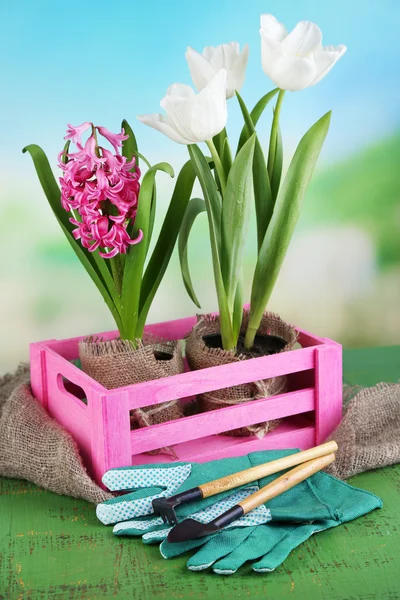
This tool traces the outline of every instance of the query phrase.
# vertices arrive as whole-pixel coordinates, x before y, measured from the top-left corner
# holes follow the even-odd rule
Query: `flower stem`
[[[215,167],[220,183],[222,195],[224,195],[226,187],[226,178],[224,169],[220,158],[216,148],[212,139],[206,142],[207,145],[210,150]]]
[[[256,334],[257,334],[258,328],[259,327],[254,327],[250,326],[251,324],[250,322],[249,324],[246,331],[245,338],[245,348],[249,350],[253,347]]]
[[[277,142],[279,122],[281,107],[285,91],[280,89],[277,100],[275,108],[271,130],[269,151],[267,168],[270,181],[272,180],[272,176],[275,163]]]
[[[118,253],[116,256],[110,259],[111,271],[117,292],[121,297],[122,290],[123,268],[121,258]]]

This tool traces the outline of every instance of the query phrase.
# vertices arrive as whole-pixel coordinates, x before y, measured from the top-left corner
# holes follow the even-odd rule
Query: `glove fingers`
[[[150,531],[154,531],[164,525],[163,520],[159,517],[154,518],[146,520],[133,520],[121,522],[116,524],[113,529],[113,533],[118,536],[137,536],[145,534]]]
[[[102,480],[111,490],[137,488],[138,490],[109,500],[98,505],[96,509],[96,515],[103,524],[110,524],[128,520],[136,517],[153,514],[152,500],[156,498],[174,495],[191,473],[191,463],[180,466],[166,469],[116,469],[106,472]]]
[[[207,539],[207,543],[202,546],[200,550],[196,553],[188,560],[187,565],[188,569],[194,571],[198,571],[206,569],[212,565],[221,558],[234,551],[239,546],[244,543],[254,530],[254,527],[245,527],[241,528],[226,530]]]
[[[253,527],[249,536],[239,544],[236,545],[230,552],[225,554],[221,559],[213,565],[213,571],[218,574],[233,574],[245,563],[249,560],[257,559],[262,556],[274,546],[279,538],[280,533],[273,530],[269,533],[269,525]],[[231,535],[232,531],[226,533]]]
[[[204,537],[199,539],[191,540],[185,542],[175,543],[171,543],[166,540],[161,543],[160,548],[160,552],[164,559],[168,559],[173,558],[193,549],[195,549],[202,546],[208,542],[209,538]]]
[[[96,514],[98,519],[105,525],[126,521],[133,518],[153,514],[152,500],[165,495],[164,491],[149,496],[147,495],[148,489],[145,496],[143,492],[132,492],[112,499],[100,504],[96,508]]]
[[[183,483],[189,476],[191,472],[191,463],[165,468],[134,468],[130,467],[110,470],[105,473],[102,478],[102,482],[107,486],[110,491],[120,491],[144,488],[155,486],[168,489],[168,495],[172,495]]]
[[[320,521],[322,522],[305,525],[295,526],[287,529],[286,535],[267,553],[257,562],[252,564],[252,569],[257,572],[267,572],[272,571],[284,562],[290,553],[313,534],[339,524],[337,521]]]

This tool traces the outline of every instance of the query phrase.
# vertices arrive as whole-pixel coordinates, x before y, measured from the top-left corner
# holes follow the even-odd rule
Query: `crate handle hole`
[[[75,400],[79,400],[81,402],[85,405],[87,405],[87,399],[86,394],[82,387],[74,383],[60,373],[57,376],[57,383],[59,390],[63,393],[73,397]]]

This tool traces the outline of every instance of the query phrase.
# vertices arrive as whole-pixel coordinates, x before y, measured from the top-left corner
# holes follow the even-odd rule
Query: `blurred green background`
[[[286,166],[302,134],[327,110],[334,109],[331,129],[304,206],[304,210],[269,308],[301,327],[353,347],[400,343],[400,88],[398,79],[400,4],[394,0],[322,3],[317,0],[286,2],[253,0],[243,12],[243,2],[206,0],[193,6],[182,0],[169,3],[150,1],[145,4],[122,0],[111,5],[102,1],[82,3],[72,0],[67,7],[41,0],[35,3],[18,1],[1,5],[0,31],[2,87],[1,93],[0,282],[0,308],[1,320],[0,373],[10,369],[27,356],[29,341],[68,337],[115,328],[112,319],[97,291],[68,246],[46,202],[29,157],[20,153],[24,144],[37,143],[45,149],[56,173],[56,156],[62,147],[66,124],[90,120],[116,131],[124,117],[135,127],[141,151],[153,162],[168,160],[177,171],[186,159],[187,150],[135,121],[136,114],[156,111],[167,86],[174,81],[191,83],[183,53],[188,43],[200,51],[203,46],[236,40],[250,43],[250,62],[242,94],[250,107],[272,86],[262,72],[259,55],[259,14],[271,11],[291,29],[300,19],[311,19],[321,26],[325,44],[345,43],[349,50],[328,76],[314,88],[286,95],[281,118]],[[196,225],[188,250],[196,290],[204,311],[216,309],[206,221],[203,214]],[[173,319],[197,312],[183,290],[176,253],[150,314],[150,321]],[[164,174],[158,178],[160,226],[173,185]],[[229,133],[235,140],[242,122],[234,99],[229,101]],[[249,283],[253,267],[254,234],[248,243],[245,276]],[[261,144],[267,146],[271,114],[260,123]]]

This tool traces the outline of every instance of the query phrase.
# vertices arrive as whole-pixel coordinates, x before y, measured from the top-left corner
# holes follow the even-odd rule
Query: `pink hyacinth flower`
[[[129,137],[127,134],[126,136],[123,128],[120,134],[115,134],[111,132],[105,127],[100,126],[96,129],[98,129],[99,133],[111,143],[115,151],[118,152],[118,149],[122,146],[122,142],[128,139]]]
[[[66,137],[76,144],[77,152],[68,152],[66,163],[62,162],[64,154],[60,152],[59,159],[63,174],[60,178],[61,188],[61,202],[64,209],[73,213],[70,222],[76,227],[72,232],[75,239],[80,240],[83,247],[92,252],[99,250],[100,256],[107,258],[126,253],[131,245],[141,242],[143,235],[141,230],[133,240],[128,233],[128,227],[132,228],[137,212],[140,183],[140,171],[134,158],[129,162],[118,152],[122,142],[128,138],[123,132],[115,134],[102,127],[94,127],[92,123],[87,122],[77,127],[69,125]],[[95,130],[113,146],[114,153],[98,145]],[[93,132],[83,144],[82,134],[91,127]]]
[[[64,139],[68,140],[70,139],[71,141],[79,146],[81,145],[81,138],[83,133],[92,126],[92,122],[84,122],[79,126],[75,127],[69,124],[67,126],[68,128],[67,133]]]

